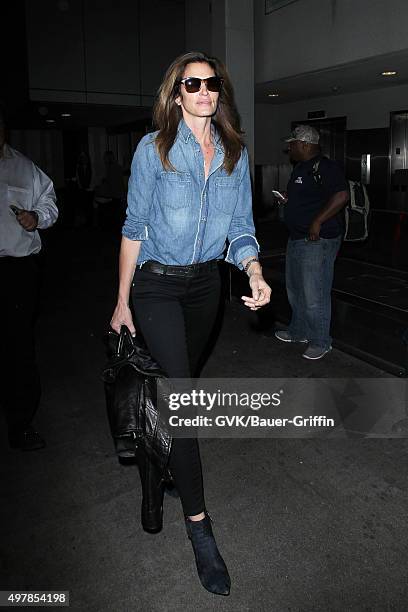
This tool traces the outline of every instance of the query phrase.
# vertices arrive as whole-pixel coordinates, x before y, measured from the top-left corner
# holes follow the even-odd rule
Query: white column
[[[253,0],[214,0],[207,2],[200,0],[189,0],[186,4],[186,50],[201,50],[217,57],[225,63],[231,77],[234,88],[237,105],[242,121],[242,126],[245,132],[245,140],[248,150],[252,168],[254,159],[254,29]],[[197,45],[201,45],[202,49],[197,49]]]
[[[248,150],[252,168],[254,157],[254,33],[253,0],[212,0],[212,52],[225,62],[233,83],[238,110],[240,114],[245,135],[245,140]]]

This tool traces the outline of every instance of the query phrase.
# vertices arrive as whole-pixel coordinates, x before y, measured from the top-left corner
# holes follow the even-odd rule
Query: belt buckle
[[[165,275],[166,273],[166,267],[162,264],[159,262],[154,260],[150,260],[150,268],[152,272],[161,275]]]

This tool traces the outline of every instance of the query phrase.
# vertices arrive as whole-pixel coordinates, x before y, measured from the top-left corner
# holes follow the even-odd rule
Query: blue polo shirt
[[[291,239],[302,239],[308,236],[310,226],[316,216],[334,194],[340,191],[349,191],[348,183],[338,163],[325,157],[319,155],[307,161],[297,163],[293,170],[287,189],[288,195],[288,200],[284,208],[284,219],[289,231]],[[321,238],[334,238],[344,233],[344,216],[342,210],[334,216],[322,224],[320,234]],[[320,160],[319,166],[316,173],[314,173],[314,165]]]

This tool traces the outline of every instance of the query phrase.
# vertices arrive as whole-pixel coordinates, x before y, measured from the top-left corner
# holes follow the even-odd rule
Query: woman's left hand
[[[249,284],[252,291],[252,297],[244,296],[241,298],[246,306],[255,311],[262,307],[270,302],[271,290],[270,286],[266,282],[261,274],[255,273],[250,276],[249,280]]]

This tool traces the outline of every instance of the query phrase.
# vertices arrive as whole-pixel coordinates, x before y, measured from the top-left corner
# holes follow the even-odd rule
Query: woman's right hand
[[[136,331],[135,327],[133,323],[132,315],[129,307],[126,303],[118,302],[114,311],[110,324],[113,330],[119,333],[122,325],[128,326],[127,327],[133,336],[136,335]]]

